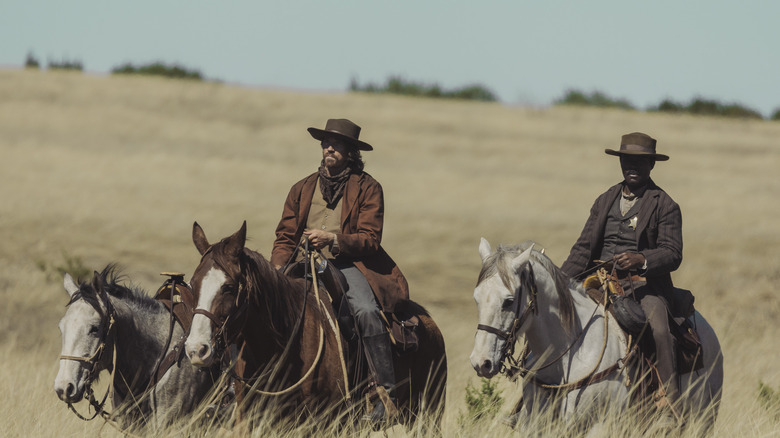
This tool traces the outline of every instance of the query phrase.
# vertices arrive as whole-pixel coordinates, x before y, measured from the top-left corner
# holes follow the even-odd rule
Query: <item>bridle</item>
[[[240,300],[242,292],[246,290],[245,281],[241,278],[238,282],[238,290],[236,294],[235,310],[222,319],[211,312],[204,309],[196,308],[193,313],[203,315],[210,319],[217,329],[212,337],[212,345],[216,351],[218,342],[223,341],[222,351],[217,354],[222,357],[227,350],[226,346],[232,342],[225,333],[226,326],[230,319],[239,320],[244,324],[248,315],[247,308],[249,307],[246,302],[242,307]],[[257,377],[247,379],[236,374],[229,364],[231,377],[243,383],[249,383],[252,391],[265,396],[277,396],[289,393],[298,388],[312,373],[317,367],[322,356],[325,338],[322,325],[319,325],[319,335],[318,350],[315,358],[309,370],[295,383],[281,391],[269,392],[260,390],[256,388],[259,381]],[[311,274],[309,274],[309,264],[305,264],[306,270],[304,276],[307,280],[307,286],[302,307],[302,311],[282,356],[286,356],[293,342],[302,329],[305,316],[306,304],[309,293],[309,280],[313,285],[315,298],[320,309],[324,313],[322,308],[323,304],[319,296],[314,258],[310,256],[313,254],[309,249],[308,236],[305,240],[305,250],[311,266]],[[201,260],[210,252],[214,246],[210,246],[203,254]],[[214,263],[225,272],[229,272],[218,264],[215,259]],[[346,385],[346,367],[342,364]]]
[[[505,373],[509,370],[506,363],[508,358],[513,358],[515,347],[520,329],[525,323],[531,314],[535,315],[539,313],[537,303],[538,293],[533,268],[529,262],[528,268],[523,270],[520,275],[520,284],[515,290],[513,305],[513,312],[514,316],[509,329],[505,331],[499,328],[483,324],[478,324],[477,329],[493,334],[504,340],[499,361],[501,364],[500,372]],[[528,303],[524,311],[520,312],[520,305],[522,297],[522,293],[524,289],[528,289]]]
[[[229,338],[227,327],[229,323],[235,321],[242,324],[247,315],[246,310],[248,306],[242,304],[241,300],[242,294],[245,290],[245,280],[239,279],[235,297],[234,310],[223,317],[218,316],[208,310],[196,307],[193,311],[193,314],[199,314],[208,318],[212,323],[213,334],[211,340],[212,347],[216,356],[222,357],[227,348],[235,339]],[[225,273],[229,272],[215,260],[212,262]],[[213,247],[209,247],[202,255],[201,262],[211,251]]]
[[[110,340],[111,345],[115,346],[116,335],[115,332],[116,312],[107,295],[103,292],[100,296],[105,303],[106,309],[106,317],[103,321],[107,326],[104,335],[94,353],[90,356],[80,356],[60,355],[59,360],[69,360],[81,362],[89,368],[85,384],[84,399],[88,400],[91,406],[95,409],[95,413],[89,418],[82,415],[75,409],[70,401],[67,402],[69,408],[81,419],[85,421],[89,421],[95,418],[99,414],[105,418],[110,418],[110,414],[104,410],[105,403],[113,387],[113,374],[116,369],[116,347],[113,348],[113,356],[110,368],[112,375],[111,382],[108,387],[105,394],[100,402],[95,399],[92,384],[100,371],[100,365],[107,346]],[[100,312],[100,308],[96,309]]]
[[[523,377],[529,376],[533,383],[546,389],[561,390],[570,390],[577,389],[602,380],[623,367],[638,349],[637,345],[633,345],[629,339],[625,356],[609,367],[600,372],[596,372],[605,352],[608,319],[605,311],[604,324],[604,343],[598,360],[593,370],[585,377],[574,382],[559,384],[550,384],[539,381],[534,375],[538,371],[549,367],[561,360],[568,353],[584,334],[586,330],[582,330],[563,352],[543,365],[535,366],[531,369],[525,368],[523,365],[528,356],[529,351],[523,351],[519,357],[514,357],[514,351],[520,329],[524,324],[531,313],[538,314],[537,300],[538,295],[533,268],[529,261],[527,270],[523,270],[520,275],[520,286],[516,289],[513,307],[514,318],[509,330],[505,331],[488,325],[478,324],[477,329],[494,334],[505,341],[499,359],[500,367],[499,372],[512,379],[518,374]],[[527,308],[520,315],[519,304],[523,289],[527,289],[529,293],[529,300]],[[604,294],[605,300],[602,304],[606,310],[606,300],[607,294]],[[594,309],[594,315],[599,307],[597,305]]]

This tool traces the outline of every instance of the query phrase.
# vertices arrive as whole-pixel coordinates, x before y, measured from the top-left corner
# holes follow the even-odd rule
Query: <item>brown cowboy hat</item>
[[[316,139],[322,141],[328,138],[337,138],[345,141],[363,151],[370,151],[374,148],[369,144],[359,140],[358,139],[361,129],[358,125],[347,119],[328,119],[324,130],[312,127],[308,128],[308,132]]]
[[[644,156],[651,157],[658,161],[665,161],[669,159],[669,156],[656,153],[656,140],[646,134],[638,132],[622,135],[621,145],[619,150],[605,149],[606,154],[618,156],[624,155],[631,156]]]

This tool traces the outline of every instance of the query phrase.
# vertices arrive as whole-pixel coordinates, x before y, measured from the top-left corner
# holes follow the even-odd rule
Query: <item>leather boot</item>
[[[661,416],[657,425],[664,430],[671,431],[680,427],[682,420],[680,406],[678,402],[680,397],[680,389],[676,367],[676,343],[674,338],[670,334],[671,340],[668,344],[671,351],[657,352],[657,367],[660,379],[665,388],[665,403],[663,403],[660,412]]]
[[[384,424],[390,424],[394,419],[394,415],[397,411],[395,405],[396,401],[395,392],[395,378],[391,342],[387,332],[378,335],[366,336],[362,338],[366,353],[367,358],[370,363],[369,369],[373,369],[377,385],[383,387],[389,397],[389,401],[393,406],[388,408],[379,396],[374,403],[373,409],[367,419],[375,426],[380,426]]]

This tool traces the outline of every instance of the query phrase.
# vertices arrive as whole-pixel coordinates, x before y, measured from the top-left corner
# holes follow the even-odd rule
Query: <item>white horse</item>
[[[622,362],[629,353],[628,339],[615,320],[587,295],[580,282],[572,280],[539,251],[534,251],[532,242],[512,247],[499,246],[494,253],[489,244],[483,237],[479,247],[483,266],[473,295],[478,307],[479,323],[470,362],[480,377],[491,378],[502,370],[508,348],[511,353],[515,336],[524,336],[531,354],[524,368],[533,370],[524,381],[522,417],[549,406],[556,393],[561,396],[555,415],[568,421],[587,420],[600,413],[607,404],[612,411],[630,406],[632,388],[626,385],[627,377],[634,378],[634,370]],[[712,328],[697,311],[691,318],[703,345],[703,366],[702,371],[680,375],[682,395],[679,408],[688,415],[707,415],[706,424],[712,425],[717,415],[723,377],[723,358],[718,340]]]
[[[88,397],[97,414],[104,410],[100,395],[92,396],[91,386],[102,370],[111,371],[112,380],[109,384],[112,394],[112,405],[123,410],[115,419],[122,428],[151,422],[156,428],[164,427],[175,419],[192,411],[211,388],[213,380],[208,369],[194,367],[183,354],[154,385],[155,369],[166,347],[183,349],[176,341],[185,336],[179,323],[174,325],[173,335],[169,343],[170,315],[165,306],[140,291],[117,284],[113,266],[109,265],[99,274],[95,272],[92,283],[76,284],[68,273],[64,276],[64,286],[70,297],[66,313],[58,324],[63,338],[59,369],[53,386],[59,398],[75,410],[72,404]]]

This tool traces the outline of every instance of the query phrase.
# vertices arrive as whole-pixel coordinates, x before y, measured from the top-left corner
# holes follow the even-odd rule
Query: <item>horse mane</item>
[[[302,297],[305,293],[306,283],[303,279],[294,279],[277,270],[258,252],[245,248],[241,260],[243,274],[246,282],[245,286],[248,292],[248,298],[260,311],[265,313],[263,320],[269,321],[269,327],[276,340],[281,346],[285,345],[289,336],[299,319],[302,305]],[[313,299],[308,302],[307,311],[318,311]]]
[[[545,269],[553,279],[559,303],[561,322],[564,330],[570,333],[574,330],[576,323],[573,300],[569,288],[570,278],[545,255],[539,251],[533,250],[530,257]],[[504,262],[513,259],[529,248],[536,244],[532,241],[527,241],[517,245],[507,246],[499,244],[495,252],[485,260],[479,275],[477,285],[491,276],[498,274],[506,287],[512,291],[511,278],[515,273],[510,271],[509,264]]]
[[[152,298],[141,288],[133,285],[127,286],[120,283],[126,281],[126,276],[121,273],[121,269],[114,263],[109,263],[101,272],[97,274],[101,279],[104,286],[104,290],[109,296],[126,302],[139,308],[147,310],[160,310],[160,304]],[[100,309],[99,300],[99,295],[100,291],[95,290],[92,281],[79,281],[79,289],[71,298],[67,304],[68,306],[77,301],[82,299],[96,309]]]

